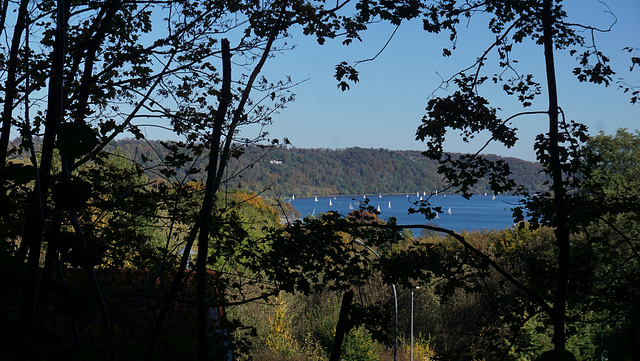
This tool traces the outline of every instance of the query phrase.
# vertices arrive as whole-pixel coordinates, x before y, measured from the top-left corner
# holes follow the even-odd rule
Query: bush
[[[345,338],[342,349],[342,359],[345,361],[376,361],[380,360],[379,354],[380,352],[380,346],[373,340],[369,331],[362,325],[355,328],[351,329]]]

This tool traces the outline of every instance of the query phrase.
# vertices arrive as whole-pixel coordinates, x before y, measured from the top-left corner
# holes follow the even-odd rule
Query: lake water
[[[514,196],[499,195],[494,198],[490,195],[486,196],[473,196],[469,201],[458,195],[440,195],[434,196],[429,200],[433,206],[441,206],[444,213],[440,214],[438,219],[426,221],[422,214],[408,214],[408,210],[421,195],[414,194],[410,195],[374,195],[352,196],[323,197],[313,198],[302,198],[286,199],[300,212],[302,217],[324,213],[331,210],[336,211],[344,216],[354,209],[358,209],[358,205],[368,197],[369,204],[380,210],[379,218],[384,219],[395,216],[398,224],[431,224],[457,231],[465,230],[470,231],[486,229],[491,230],[508,228],[513,225],[511,208],[517,205],[518,197]]]

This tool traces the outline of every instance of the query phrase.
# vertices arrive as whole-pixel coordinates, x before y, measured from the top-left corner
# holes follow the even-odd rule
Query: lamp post
[[[395,283],[392,283],[392,287],[394,296],[395,316],[394,339],[394,361],[398,360],[397,356],[398,352],[398,306],[396,286]],[[355,239],[355,242],[366,248],[374,254],[379,258],[381,258],[381,255],[373,249],[367,245],[360,239]]]
[[[398,352],[398,306],[397,293],[395,283],[392,283],[392,287],[394,295],[395,313],[395,317],[394,338],[394,361],[398,360],[397,356]]]
[[[411,289],[411,312],[410,333],[410,361],[413,361],[413,341],[414,341],[413,337],[414,331],[413,327],[414,323],[414,291],[421,288],[418,286],[416,286]]]

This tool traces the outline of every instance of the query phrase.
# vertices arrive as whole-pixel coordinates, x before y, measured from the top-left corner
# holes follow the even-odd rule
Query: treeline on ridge
[[[253,191],[268,196],[288,196],[295,195],[299,197],[337,195],[375,194],[401,194],[405,193],[442,191],[446,183],[437,172],[438,163],[422,155],[420,151],[376,149],[354,147],[343,149],[308,149],[288,147],[269,147],[249,146],[238,150],[236,156],[230,160],[226,184],[228,188],[240,188]],[[144,163],[154,164],[168,152],[160,141],[142,141],[127,139],[114,142],[110,150]],[[515,158],[506,158],[513,173],[514,180],[528,189],[535,191],[541,190],[546,177],[539,172],[541,168],[539,164]],[[201,155],[192,161],[193,166],[176,169],[175,177],[182,180],[186,177],[199,178],[206,165],[206,155]],[[473,188],[473,193],[480,194],[490,192],[487,180],[482,178]],[[488,154],[487,158],[494,160],[502,157]],[[153,169],[148,169],[149,177],[154,178]]]

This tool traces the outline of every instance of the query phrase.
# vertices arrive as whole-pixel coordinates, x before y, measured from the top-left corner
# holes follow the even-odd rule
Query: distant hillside
[[[337,150],[289,148],[266,148],[251,146],[244,149],[244,154],[238,159],[231,159],[228,169],[228,181],[224,184],[230,188],[241,188],[264,193],[269,196],[277,195],[302,197],[336,195],[385,194],[402,194],[440,190],[445,186],[440,175],[436,171],[438,164],[422,155],[420,151],[401,151],[381,149],[351,148]],[[147,165],[157,163],[167,152],[158,140],[149,142],[127,139],[114,142],[107,150],[111,152],[116,151],[130,158],[147,160]],[[538,172],[541,168],[538,164],[514,158],[506,158],[510,165],[515,181],[532,190],[540,190],[546,178]],[[476,193],[490,192],[487,182],[482,181],[472,190]],[[177,177],[186,177],[186,170],[179,169]],[[152,179],[158,176],[151,169],[148,173]],[[200,172],[188,177],[199,178]],[[489,158],[499,159],[498,155]],[[198,166],[204,168],[202,161]]]
[[[306,196],[413,193],[418,192],[441,190],[445,185],[437,171],[438,163],[427,158],[418,151],[394,151],[383,149],[350,148],[338,150],[316,149],[283,148],[271,149],[265,154],[265,150],[251,146],[240,159],[232,164],[232,170],[247,166],[252,160],[257,162],[242,173],[242,178],[232,180],[229,185],[257,191],[270,187],[270,194]],[[514,158],[507,158],[517,183],[536,190],[540,189],[546,178],[538,172],[541,168],[538,164]],[[487,182],[482,181],[473,189],[474,193],[490,192]],[[496,159],[501,157],[489,156]]]

